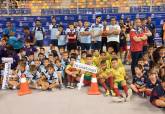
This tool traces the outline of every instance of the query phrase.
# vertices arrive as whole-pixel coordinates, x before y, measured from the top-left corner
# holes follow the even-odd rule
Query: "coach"
[[[135,73],[134,69],[137,64],[137,63],[139,59],[140,58],[142,57],[143,45],[143,41],[147,39],[147,37],[143,31],[141,21],[140,19],[136,19],[134,23],[134,27],[130,32],[130,48],[132,60],[131,67],[132,72],[133,76]]]

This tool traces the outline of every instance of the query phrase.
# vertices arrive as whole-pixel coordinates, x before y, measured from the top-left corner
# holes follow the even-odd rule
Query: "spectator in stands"
[[[107,35],[108,33],[107,40],[107,46],[110,47],[114,47],[114,50],[117,54],[119,50],[119,42],[120,44],[119,35],[121,30],[119,25],[117,24],[116,19],[117,18],[113,17],[111,19],[111,23],[108,27],[108,30]]]
[[[156,32],[156,28],[154,23],[152,22],[151,17],[148,17],[147,22],[147,26],[150,31],[152,34],[152,35],[148,37],[148,44],[150,45],[154,45],[155,44],[154,40]]]
[[[136,19],[134,24],[134,28],[131,30],[130,35],[130,46],[131,50],[130,48],[132,60],[131,67],[132,73],[134,76],[135,72],[135,70],[134,72],[135,67],[137,64],[138,59],[142,57],[143,43],[143,41],[147,39],[147,38],[142,29],[141,25],[141,21],[140,19]]]
[[[49,26],[50,34],[51,44],[57,46],[58,44],[57,34],[58,32],[58,25],[56,23],[56,18],[54,17],[52,17],[51,24]]]
[[[39,19],[38,18],[35,22],[35,27],[32,29],[34,30],[32,30],[36,40],[36,45],[41,47],[42,45],[43,47],[43,41],[45,34],[45,30],[43,26],[42,28],[42,25]]]
[[[13,25],[12,21],[10,20],[9,19],[6,23],[6,27],[3,31],[3,34],[8,36],[9,38],[11,36],[15,36],[16,30],[16,29]]]
[[[18,7],[17,1],[15,0],[10,1],[12,2],[12,9],[17,9]]]

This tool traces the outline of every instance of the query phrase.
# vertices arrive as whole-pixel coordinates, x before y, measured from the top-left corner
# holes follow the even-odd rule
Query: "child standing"
[[[73,50],[77,49],[77,41],[76,37],[77,39],[76,32],[76,31],[73,24],[71,23],[70,22],[69,27],[66,31],[68,43],[67,44],[67,50],[70,52],[73,48]]]
[[[61,48],[63,47],[65,50],[66,42],[66,34],[64,30],[63,26],[59,26],[58,31],[58,36],[57,34],[58,42],[58,47]]]

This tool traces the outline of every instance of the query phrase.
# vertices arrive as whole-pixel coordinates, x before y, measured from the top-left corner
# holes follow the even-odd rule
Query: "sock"
[[[147,96],[151,96],[151,91],[146,90],[145,93]]]
[[[109,76],[109,80],[110,88],[113,89],[114,87],[113,77],[111,76],[110,78]]]
[[[128,95],[128,89],[126,85],[125,85],[123,86],[122,86],[126,95],[127,97]]]
[[[91,82],[87,80],[84,80],[83,82],[85,86],[90,86]]]
[[[107,91],[107,87],[105,83],[104,82],[102,83],[101,84],[105,91]]]
[[[121,95],[118,88],[114,88],[114,93],[115,91],[116,96],[121,96]]]
[[[67,75],[67,82],[71,82],[71,76],[69,75]]]

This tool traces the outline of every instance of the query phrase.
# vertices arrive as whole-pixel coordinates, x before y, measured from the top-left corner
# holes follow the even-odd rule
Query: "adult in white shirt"
[[[97,16],[96,19],[96,23],[91,26],[92,30],[92,44],[91,49],[94,50],[100,50],[101,48],[101,43],[102,37],[103,25],[99,22],[101,22],[101,16]]]
[[[52,17],[51,24],[49,26],[50,34],[51,44],[57,46],[58,44],[57,34],[58,32],[58,24],[57,26],[55,17]]]
[[[81,46],[81,50],[85,50],[89,51],[91,46],[91,34],[92,36],[91,28],[89,26],[89,22],[87,21],[84,22],[84,28],[83,26],[80,32],[80,38]]]
[[[108,27],[107,30],[108,28],[107,32],[107,36],[108,34],[107,39],[107,46],[109,47],[113,47],[115,52],[118,53],[119,49],[119,45],[120,41],[119,36],[121,30],[119,25],[117,24],[116,19],[117,18],[113,17],[111,19],[111,23]]]

